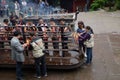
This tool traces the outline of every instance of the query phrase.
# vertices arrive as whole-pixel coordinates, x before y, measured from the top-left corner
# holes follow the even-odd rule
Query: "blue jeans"
[[[38,58],[34,58],[35,60],[35,64],[36,72],[36,76],[45,76],[43,75],[47,74],[46,65],[45,59],[45,55],[43,56]]]
[[[87,58],[86,62],[87,64],[92,62],[92,48],[87,48],[86,51]]]
[[[23,76],[22,69],[23,62],[16,62],[16,75],[18,80],[21,80]]]

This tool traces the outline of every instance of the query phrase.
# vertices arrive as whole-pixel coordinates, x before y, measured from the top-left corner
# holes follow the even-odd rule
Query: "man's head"
[[[55,19],[54,18],[50,18],[50,22],[54,21],[55,23]]]
[[[18,3],[16,0],[15,3]]]
[[[60,19],[60,24],[65,24],[65,19],[63,18]]]
[[[51,27],[52,24],[52,26],[55,25],[55,19],[53,18],[51,18],[49,23]]]
[[[44,22],[45,21],[41,18],[39,18],[38,22],[39,20],[39,24],[43,24]]]
[[[82,21],[78,21],[78,27],[80,28],[84,28],[85,26],[84,27],[84,22]]]
[[[4,18],[3,23],[8,24],[9,22],[9,20],[8,19],[5,19]]]
[[[18,38],[22,37],[21,36],[21,32],[17,30],[17,31],[14,32],[14,36]]]
[[[39,0],[39,2],[42,2],[42,0]]]

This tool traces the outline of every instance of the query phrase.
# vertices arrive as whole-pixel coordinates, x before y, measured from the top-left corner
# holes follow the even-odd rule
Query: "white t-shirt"
[[[19,4],[15,3],[15,10],[19,10],[20,8]]]

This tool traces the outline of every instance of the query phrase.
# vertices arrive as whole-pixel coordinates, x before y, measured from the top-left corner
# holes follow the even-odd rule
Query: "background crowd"
[[[32,15],[44,15],[56,13],[67,12],[67,10],[62,9],[59,7],[54,7],[47,2],[47,0],[43,1],[42,0],[38,0],[33,2],[32,1],[22,0],[18,1],[18,0],[8,2],[7,0],[1,0],[0,5],[0,17],[8,16],[7,17],[12,13],[15,12],[15,13],[19,18],[19,15],[31,16]]]

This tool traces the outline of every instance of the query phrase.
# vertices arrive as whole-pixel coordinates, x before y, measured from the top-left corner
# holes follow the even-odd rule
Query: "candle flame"
[[[26,41],[27,45],[31,44],[30,43],[30,40],[28,38]]]

